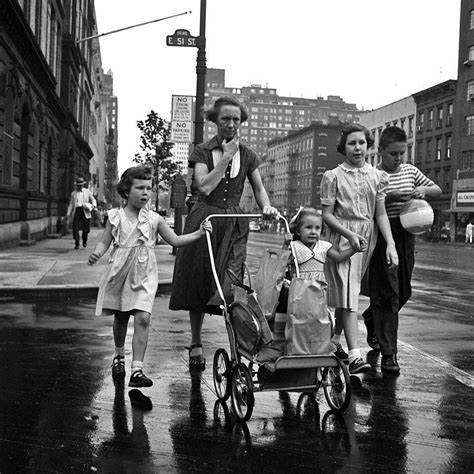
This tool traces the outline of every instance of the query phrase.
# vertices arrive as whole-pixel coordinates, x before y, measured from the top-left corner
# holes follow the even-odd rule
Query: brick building
[[[64,229],[61,217],[65,213],[75,177],[81,175],[91,182],[92,189],[97,193],[100,184],[91,180],[90,161],[94,154],[90,141],[91,119],[91,107],[99,96],[94,92],[98,85],[95,72],[100,65],[100,53],[97,57],[98,44],[91,41],[76,43],[77,39],[92,36],[97,32],[93,0],[51,0],[34,2],[23,0],[1,0],[0,5],[0,248],[33,242]],[[100,158],[93,167],[93,174],[100,177]],[[100,149],[101,138],[93,141],[94,148]]]

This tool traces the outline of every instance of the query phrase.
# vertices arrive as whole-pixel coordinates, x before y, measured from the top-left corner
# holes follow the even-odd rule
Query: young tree
[[[145,121],[137,121],[137,126],[141,132],[140,139],[140,145],[141,153],[135,153],[134,162],[150,166],[154,171],[154,180],[158,185],[156,191],[156,209],[158,212],[158,196],[159,190],[167,190],[171,183],[173,176],[178,170],[178,165],[171,160],[171,150],[174,145],[170,140],[170,123],[158,116],[156,112],[151,110]]]

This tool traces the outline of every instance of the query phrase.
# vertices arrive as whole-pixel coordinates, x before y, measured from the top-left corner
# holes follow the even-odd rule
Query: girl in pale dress
[[[370,133],[364,126],[353,124],[345,127],[342,132],[336,149],[346,157],[345,161],[336,168],[325,172],[321,184],[321,202],[323,206],[323,219],[327,227],[324,238],[333,244],[334,248],[340,251],[351,248],[357,251],[367,248],[366,252],[354,254],[351,258],[343,262],[335,263],[329,260],[326,265],[326,274],[328,281],[328,305],[336,308],[336,333],[332,340],[335,344],[339,343],[343,327],[349,350],[348,356],[350,373],[354,374],[369,371],[370,367],[361,357],[358,342],[357,312],[361,281],[375,246],[378,226],[387,243],[386,258],[389,265],[398,265],[398,258],[387,215],[385,209],[385,194],[388,183],[388,175],[366,163],[367,149],[375,143]]]
[[[150,198],[152,194],[152,173],[150,169],[142,166],[128,168],[123,174],[117,187],[119,195],[126,200],[125,207],[108,210],[108,219],[102,236],[89,258],[89,265],[94,265],[107,250],[113,241],[113,247],[106,269],[100,282],[95,315],[114,315],[113,331],[115,346],[115,352],[112,364],[112,377],[117,378],[125,378],[125,357],[124,346],[130,314],[134,316],[134,329],[132,341],[132,363],[129,387],[150,387],[153,383],[143,372],[143,362],[147,345],[152,308],[158,285],[158,274],[154,246],[159,235],[172,246],[180,247],[196,241],[205,235],[206,230],[213,231],[210,222],[201,224],[200,228],[194,232],[178,236],[166,223],[163,217],[150,209]]]
[[[341,262],[348,259],[358,251],[354,248],[350,247],[340,251],[335,249],[332,243],[320,239],[322,228],[322,216],[320,211],[310,207],[302,207],[294,218],[290,221],[290,228],[291,234],[285,237],[285,244],[289,243],[288,239],[293,240],[293,251],[294,257],[298,265],[300,277],[303,279],[323,283],[325,301],[327,304],[326,289],[326,277],[324,271],[325,262],[330,259],[336,262]],[[322,317],[329,325],[329,312],[326,318]],[[365,246],[361,245],[361,251],[365,251]],[[319,308],[318,302],[315,302],[314,307]]]
[[[358,251],[354,248],[350,247],[340,251],[335,249],[332,243],[320,239],[322,228],[322,216],[320,211],[310,207],[303,207],[293,219],[290,223],[290,230],[292,234],[294,254],[299,267],[300,277],[304,279],[322,282],[326,283],[326,277],[324,271],[324,265],[328,257],[336,262],[341,262],[348,259]],[[362,245],[360,251],[364,251],[365,247]]]

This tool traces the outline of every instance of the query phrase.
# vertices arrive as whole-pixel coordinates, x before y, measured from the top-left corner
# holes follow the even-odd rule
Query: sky
[[[449,79],[457,79],[460,0],[240,0],[232,2],[224,0],[207,0],[206,31],[206,56],[208,68],[225,69],[227,87],[240,87],[256,84],[276,88],[279,95],[312,98],[336,95],[362,109],[374,109],[398,100]],[[120,173],[133,164],[132,159],[139,150],[139,131],[135,122],[145,119],[152,109],[165,119],[170,120],[172,95],[196,95],[196,48],[166,46],[166,37],[179,29],[187,29],[192,36],[199,36],[200,0],[94,0],[99,34],[120,28],[190,11],[188,14],[105,36],[100,39],[102,63],[105,72],[112,71],[114,79],[114,92],[118,99],[118,165]]]

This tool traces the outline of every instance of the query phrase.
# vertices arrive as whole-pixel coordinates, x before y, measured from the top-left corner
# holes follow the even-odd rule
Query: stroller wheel
[[[254,405],[253,381],[249,369],[244,364],[240,363],[235,366],[232,375],[232,403],[235,413],[239,420],[246,421],[251,417]]]
[[[213,375],[214,385],[218,399],[224,401],[229,398],[231,391],[231,366],[228,354],[224,349],[220,348],[214,353],[213,368]]]
[[[340,412],[344,411],[348,407],[351,396],[351,391],[350,378],[345,362],[339,361],[339,366],[335,367],[325,367],[323,373],[323,387],[326,399],[329,406],[333,411]]]

